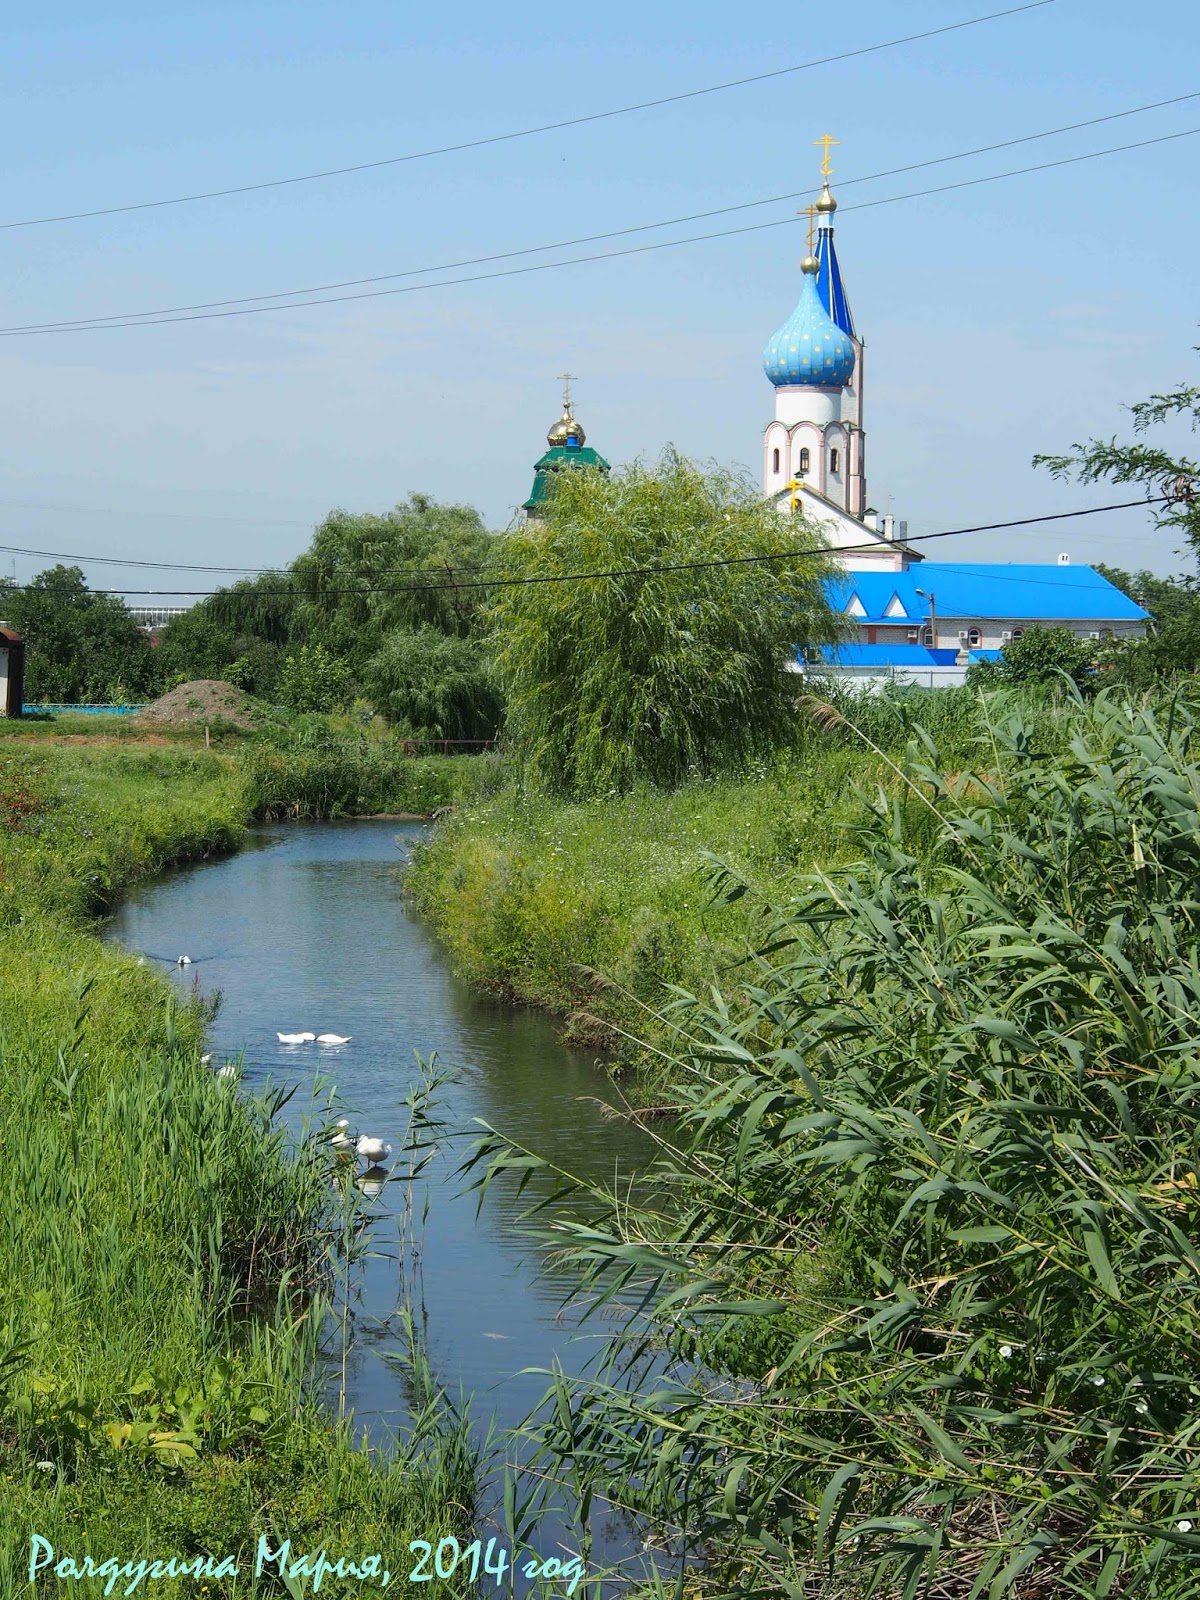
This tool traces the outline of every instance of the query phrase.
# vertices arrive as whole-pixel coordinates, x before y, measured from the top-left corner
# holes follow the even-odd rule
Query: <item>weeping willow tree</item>
[[[546,1242],[584,1269],[578,1296],[598,1327],[617,1321],[591,1374],[554,1377],[527,1482],[569,1482],[585,1519],[600,1497],[639,1514],[654,1546],[701,1565],[675,1593],[851,1600],[1192,1600],[1200,1556],[1200,899],[1200,703],[1139,710],[1107,694],[1058,712],[1058,728],[996,694],[981,743],[985,772],[948,776],[930,740],[915,741],[890,793],[863,805],[860,862],[794,883],[777,899],[713,862],[716,894],[759,897],[762,939],[733,993],[676,999],[678,1136],[666,1141],[641,1203],[559,1177],[574,1203],[555,1220]],[[547,1163],[493,1134],[468,1163],[482,1188],[505,1172],[544,1191]]]
[[[506,736],[534,780],[578,796],[626,789],[642,779],[663,786],[728,766],[786,742],[797,725],[796,675],[788,670],[798,648],[834,639],[838,625],[822,591],[832,566],[818,533],[800,520],[782,517],[744,478],[722,469],[704,470],[670,450],[653,466],[637,464],[610,477],[589,468],[560,475],[543,520],[507,537],[498,556],[498,574],[515,582],[494,591],[489,611],[490,639],[507,704]]]

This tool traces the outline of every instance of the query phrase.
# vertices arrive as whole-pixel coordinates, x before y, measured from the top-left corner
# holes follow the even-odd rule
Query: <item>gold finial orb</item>
[[[801,271],[805,274],[811,275],[818,273],[820,264],[817,258],[810,253],[801,261]]]
[[[569,437],[574,437],[581,447],[585,441],[584,430],[574,417],[569,405],[564,404],[563,414],[557,422],[552,426],[547,435],[547,442],[552,447],[566,447]]]
[[[827,179],[816,205],[817,213],[830,214],[837,210],[837,202],[830,192]]]

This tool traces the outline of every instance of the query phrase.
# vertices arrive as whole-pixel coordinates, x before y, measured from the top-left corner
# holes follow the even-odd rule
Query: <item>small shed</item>
[[[24,679],[24,657],[25,647],[23,637],[6,623],[0,621],[0,716],[21,718],[23,707]]]

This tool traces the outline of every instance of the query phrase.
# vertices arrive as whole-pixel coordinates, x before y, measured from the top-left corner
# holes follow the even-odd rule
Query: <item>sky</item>
[[[477,506],[491,528],[504,528],[527,493],[569,370],[587,440],[615,465],[675,448],[760,474],[761,432],[774,410],[761,350],[797,300],[805,235],[794,211],[819,189],[819,135],[831,133],[838,249],[864,356],[868,499],[921,534],[1134,498],[1131,492],[1056,483],[1031,457],[1130,429],[1122,405],[1197,377],[1198,136],[907,200],[912,192],[1200,128],[1197,11],[1185,0],[1140,9],[1120,0],[1061,0],[937,36],[618,117],[318,181],[38,226],[12,224],[288,177],[459,144],[754,76],[984,15],[1005,0],[933,0],[755,11],[701,0],[590,6],[407,6],[375,0],[205,0],[51,1],[9,12],[0,62],[0,329],[270,294],[385,274],[413,293],[135,328],[0,335],[0,542],[81,556],[257,567],[289,561],[331,507],[380,512],[415,491]],[[926,545],[935,559],[1106,562],[1170,574],[1190,565],[1139,509]],[[432,274],[430,269],[799,192],[799,198],[606,242]],[[1191,93],[1183,103],[901,176],[875,174]],[[435,288],[435,282],[760,223],[756,231],[553,269]],[[163,590],[223,580],[80,562],[92,583]],[[29,578],[50,559],[0,552],[0,572]]]

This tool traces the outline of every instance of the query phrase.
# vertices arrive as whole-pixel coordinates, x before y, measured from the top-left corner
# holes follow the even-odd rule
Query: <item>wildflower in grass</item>
[[[1013,1354],[1013,1346],[1006,1344],[1000,1347],[999,1353],[1002,1359],[1009,1359]]]
[[[1188,1532],[1192,1530],[1193,1524],[1191,1520],[1183,1519],[1177,1523],[1178,1530],[1182,1532]]]

